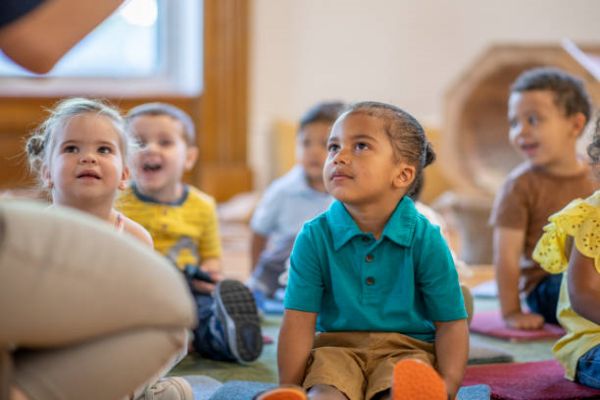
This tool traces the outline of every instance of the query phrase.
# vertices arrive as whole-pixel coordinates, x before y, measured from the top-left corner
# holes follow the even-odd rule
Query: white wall
[[[491,43],[525,43],[557,44],[563,36],[582,44],[600,43],[600,1],[596,0],[292,0],[254,0],[252,4],[250,60],[249,159],[256,173],[256,186],[261,189],[273,176],[269,164],[271,127],[275,120],[295,120],[314,102],[327,99],[341,99],[347,101],[376,100],[394,103],[410,112],[427,125],[440,126],[444,91]]]

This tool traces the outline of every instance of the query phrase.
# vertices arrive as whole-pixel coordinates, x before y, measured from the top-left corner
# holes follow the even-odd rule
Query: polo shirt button
[[[370,286],[374,284],[375,283],[375,279],[372,277],[367,277],[365,281],[368,286]]]
[[[370,237],[368,236],[362,236],[362,241],[364,242],[368,242],[370,241]]]
[[[368,262],[372,262],[374,260],[374,256],[371,254],[369,254],[365,257],[365,261]]]

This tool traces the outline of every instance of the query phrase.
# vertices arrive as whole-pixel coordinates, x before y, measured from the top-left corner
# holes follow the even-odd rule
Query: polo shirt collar
[[[401,246],[409,246],[414,232],[418,213],[413,202],[408,196],[404,196],[400,201],[385,226],[381,237],[386,238]],[[331,205],[326,215],[328,224],[332,233],[334,249],[338,250],[354,237],[365,235],[360,229],[349,213],[341,202],[336,200]]]

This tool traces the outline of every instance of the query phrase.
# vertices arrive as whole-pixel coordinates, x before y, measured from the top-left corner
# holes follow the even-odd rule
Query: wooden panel
[[[252,189],[251,171],[247,164],[247,76],[248,0],[205,0],[204,69],[204,91],[200,97],[161,97],[125,99],[107,99],[124,111],[136,105],[149,101],[162,101],[172,103],[189,113],[196,124],[197,140],[200,150],[200,157],[193,171],[184,178],[188,181],[222,201],[235,194]],[[55,97],[29,98],[3,97],[0,91],[0,189],[30,186],[33,180],[28,176],[23,148],[27,136],[47,115],[45,109],[51,108],[59,99]]]

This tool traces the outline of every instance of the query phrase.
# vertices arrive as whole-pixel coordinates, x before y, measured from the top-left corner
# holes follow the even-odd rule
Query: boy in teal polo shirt
[[[411,115],[396,107],[381,103],[365,102],[354,105],[337,120],[328,139],[328,157],[323,171],[326,189],[336,199],[327,212],[306,223],[297,238],[291,257],[291,266],[285,302],[286,309],[279,339],[278,358],[280,383],[302,385],[313,399],[454,399],[461,382],[468,358],[468,336],[467,317],[456,271],[448,248],[438,228],[417,212],[409,196],[422,178],[422,170],[436,158],[421,126]]]

